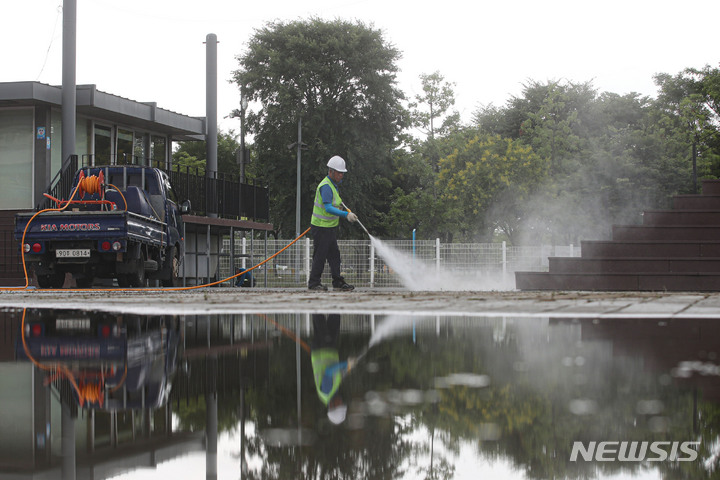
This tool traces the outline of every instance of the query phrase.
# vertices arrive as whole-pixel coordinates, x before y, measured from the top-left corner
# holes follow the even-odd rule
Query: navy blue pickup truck
[[[179,272],[184,253],[182,215],[191,209],[188,201],[179,206],[167,174],[156,168],[141,166],[102,166],[80,168],[76,174],[72,191],[76,191],[77,183],[91,177],[101,184],[96,191],[80,189],[69,203],[58,200],[58,206],[67,206],[63,211],[50,211],[41,213],[28,223],[36,212],[21,212],[16,215],[14,236],[20,243],[26,230],[23,245],[27,269],[35,273],[40,288],[62,288],[67,273],[72,274],[78,287],[90,288],[98,278],[115,279],[119,287],[146,287],[148,278],[160,280],[163,286],[179,286]]]
[[[182,350],[180,321],[175,317],[109,313],[96,311],[68,310],[28,309],[16,343],[16,360],[30,360],[47,370],[50,377],[74,379],[74,394],[81,407],[97,409],[122,410],[160,407],[167,402],[173,378],[178,366]]]

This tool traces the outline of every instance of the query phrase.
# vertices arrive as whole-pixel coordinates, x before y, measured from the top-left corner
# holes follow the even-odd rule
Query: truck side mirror
[[[181,204],[180,209],[180,213],[183,214],[188,214],[191,210],[191,204],[189,200],[186,200]]]

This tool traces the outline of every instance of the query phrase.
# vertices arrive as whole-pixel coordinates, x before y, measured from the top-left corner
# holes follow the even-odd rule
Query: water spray
[[[360,221],[358,218],[357,222],[365,232],[368,236],[372,238],[372,236]],[[341,202],[342,206],[349,212],[352,213],[352,212],[347,206],[344,202]]]

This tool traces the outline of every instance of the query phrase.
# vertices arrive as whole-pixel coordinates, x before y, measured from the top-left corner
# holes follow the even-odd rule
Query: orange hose
[[[127,201],[122,192],[117,186],[108,183],[108,186],[115,188],[120,195],[123,200],[125,204],[125,206],[124,210],[127,211]]]
[[[51,372],[55,371],[67,378],[77,393],[81,406],[85,403],[86,398],[77,383],[72,373],[67,366],[56,362],[52,367],[44,365],[35,359],[31,354],[25,336],[26,308],[24,308],[21,323],[21,337],[24,351],[29,360],[38,368],[41,370]],[[51,379],[55,377],[51,375]]]
[[[86,177],[81,177],[78,183],[80,190],[80,198],[84,198],[84,193],[93,194],[99,193],[101,189],[102,181],[100,177],[93,175]]]
[[[40,210],[31,217],[26,224],[20,244],[21,256],[25,279],[25,285],[22,287],[2,287],[0,290],[20,290],[27,289],[29,285],[29,279],[25,259],[25,254],[24,247],[26,234],[29,227],[33,220],[39,215],[43,213],[52,211],[55,212],[61,212],[68,208],[70,202],[77,193],[80,186],[80,181],[72,193],[67,203],[62,208],[52,208]]]
[[[303,340],[297,336],[291,331],[281,325],[273,320],[268,316],[264,314],[259,314],[260,317],[273,324],[277,328],[284,334],[297,343],[308,353],[311,353],[311,349],[309,345]]]

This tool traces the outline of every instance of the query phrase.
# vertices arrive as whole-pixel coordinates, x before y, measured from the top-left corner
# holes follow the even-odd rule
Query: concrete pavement
[[[204,288],[195,290],[181,291],[149,289],[145,291],[101,290],[44,290],[0,291],[0,307],[9,308],[39,307],[68,309],[73,308],[147,314],[265,313],[337,313],[491,316],[573,318],[616,318],[639,317],[666,318],[720,318],[720,293],[684,292],[535,292],[518,291],[488,292],[416,292],[404,290],[358,289],[352,292],[310,292],[304,289],[218,288]]]

